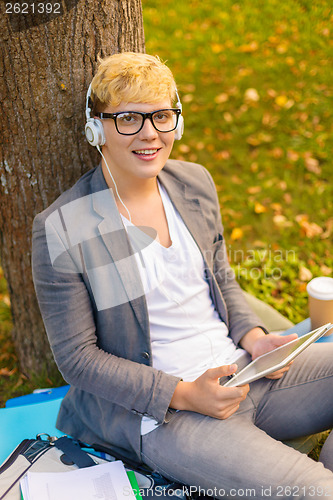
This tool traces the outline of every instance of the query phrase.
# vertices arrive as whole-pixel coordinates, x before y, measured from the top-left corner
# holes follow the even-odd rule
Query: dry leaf
[[[287,64],[287,65],[292,66],[295,64],[295,59],[292,57],[288,56],[288,58],[287,56],[285,60]]]
[[[218,53],[222,52],[224,50],[224,46],[221,44],[216,43],[212,43],[211,46],[212,52],[217,54]]]
[[[261,192],[262,188],[261,186],[249,186],[251,187],[247,188],[247,192],[250,194],[256,194],[260,192]]]
[[[259,240],[255,240],[253,243],[253,245],[254,247],[265,248],[267,245],[268,244],[263,241]]]
[[[251,102],[256,102],[260,100],[260,97],[256,89],[252,88],[248,88],[245,92],[244,97],[245,100]]]
[[[323,229],[317,224],[315,223],[311,223],[307,221],[303,221],[300,225],[305,234],[308,238],[313,238],[313,237],[321,235],[323,233]]]
[[[323,239],[329,238],[332,234],[333,230],[333,218],[329,219],[328,220],[326,223],[325,231],[321,236],[322,240]]]
[[[277,92],[273,89],[268,89],[267,92],[268,96],[272,98],[275,98],[277,96]]]
[[[1,376],[5,376],[9,377],[13,375],[17,370],[17,368],[16,367],[11,370],[7,369],[9,368],[4,368],[0,369],[0,374]]]
[[[243,237],[243,233],[244,234],[242,229],[237,227],[233,229],[230,237],[233,241],[237,240]]]
[[[241,52],[248,53],[250,53],[255,51],[259,49],[259,45],[257,41],[252,41],[251,43],[242,45],[237,49]]]
[[[307,170],[311,172],[317,174],[315,175],[320,175],[322,171],[322,170],[317,159],[310,157],[306,157],[305,159],[305,163]]]
[[[220,93],[222,94],[217,95],[214,100],[215,100],[215,102],[219,104],[219,103],[223,103],[228,101],[229,97],[228,94],[224,93]]]
[[[325,265],[321,265],[320,269],[323,275],[328,276],[330,276],[331,275],[333,270],[329,267]]]
[[[192,102],[194,97],[193,98],[193,94],[187,94],[183,96],[182,99],[183,102],[188,103]]]
[[[255,204],[254,208],[254,212],[258,214],[263,213],[267,211],[267,207],[266,207],[259,202],[256,201]]]
[[[276,147],[270,151],[269,154],[274,157],[272,158],[278,159],[282,158],[284,156],[284,152],[282,148],[278,147]]]
[[[278,106],[283,107],[285,106],[288,100],[287,96],[285,95],[279,95],[275,97],[275,102]]]
[[[273,222],[276,226],[281,228],[290,227],[293,225],[291,221],[288,221],[286,217],[285,216],[280,214],[277,214],[273,216]]]
[[[240,186],[243,182],[243,180],[239,177],[236,175],[232,175],[231,180],[234,184],[239,184]]]
[[[233,121],[233,117],[231,113],[227,112],[226,111],[223,115],[224,119],[227,123],[231,123]]]
[[[302,222],[307,221],[308,221],[308,215],[306,214],[298,214],[295,218],[296,222],[297,222],[301,225]]]
[[[299,279],[304,282],[307,282],[311,280],[313,276],[312,272],[307,268],[303,266],[300,266],[299,273]]]
[[[288,160],[293,161],[291,162],[296,162],[299,158],[299,154],[296,152],[292,150],[288,150],[287,152],[287,156]]]
[[[271,207],[275,212],[277,212],[281,213],[282,211],[282,205],[279,203],[273,203],[272,202]]]
[[[226,150],[218,152],[215,155],[214,153],[214,158],[219,159],[226,160],[230,158],[230,152]]]
[[[189,153],[190,151],[190,147],[188,145],[184,144],[180,144],[178,147],[179,151],[182,153]]]

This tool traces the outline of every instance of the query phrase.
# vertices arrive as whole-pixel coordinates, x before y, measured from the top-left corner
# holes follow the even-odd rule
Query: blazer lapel
[[[92,188],[92,208],[100,217],[100,221],[97,226],[101,238],[105,246],[111,257],[112,265],[116,268],[121,284],[126,295],[126,302],[130,303],[144,332],[149,332],[149,322],[146,301],[139,271],[134,254],[135,250],[132,247],[125,228],[118,211],[112,189],[108,187],[104,178],[100,165],[96,170],[91,182]],[[118,290],[120,294],[123,290]]]
[[[191,196],[187,185],[177,179],[168,175],[167,172],[162,170],[158,177],[160,181],[165,188],[172,202],[181,216],[185,224],[198,246],[202,254],[204,255],[204,250],[206,246],[206,237],[207,233],[204,229],[208,226],[204,217],[203,217],[199,199]]]

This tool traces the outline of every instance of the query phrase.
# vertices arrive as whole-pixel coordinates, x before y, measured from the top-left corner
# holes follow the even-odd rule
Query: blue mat
[[[27,438],[35,438],[38,433],[46,433],[52,436],[60,437],[64,434],[55,428],[55,424],[60,405],[63,398],[59,398],[33,404],[29,404],[22,406],[17,406],[0,408],[0,464],[5,460],[21,441]]]
[[[311,331],[311,323],[310,318],[307,318],[307,319],[299,323],[285,331],[284,331],[282,335],[286,335],[292,333],[297,333],[299,337]],[[321,338],[316,341],[316,342],[320,343],[324,343],[333,342],[333,334],[329,334],[331,335],[321,337]]]
[[[5,404],[6,408],[38,403],[49,401],[56,399],[63,398],[68,391],[70,386],[61,386],[63,387],[42,389],[37,390],[30,394],[10,399]]]

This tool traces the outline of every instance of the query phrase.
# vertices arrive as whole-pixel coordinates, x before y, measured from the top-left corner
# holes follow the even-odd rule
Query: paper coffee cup
[[[312,329],[315,329],[327,323],[333,323],[333,278],[327,277],[316,277],[307,284],[307,291],[309,298],[309,309]],[[332,330],[328,333],[331,334]]]

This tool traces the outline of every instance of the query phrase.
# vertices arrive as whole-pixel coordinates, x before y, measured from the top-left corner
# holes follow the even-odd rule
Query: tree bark
[[[13,339],[22,370],[27,375],[45,373],[53,375],[55,367],[47,340],[35,295],[31,274],[31,229],[34,216],[53,202],[62,192],[70,187],[81,175],[99,162],[98,153],[86,142],[84,134],[85,117],[84,113],[86,92],[98,62],[98,57],[125,51],[145,52],[141,4],[141,0],[58,0],[49,0],[53,12],[37,13],[38,7],[41,11],[41,0],[16,2],[16,11],[6,1],[0,4],[1,62],[0,102],[1,110],[0,135],[2,142],[0,158],[0,259],[8,285],[13,317]]]

